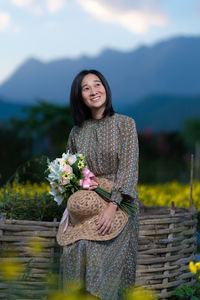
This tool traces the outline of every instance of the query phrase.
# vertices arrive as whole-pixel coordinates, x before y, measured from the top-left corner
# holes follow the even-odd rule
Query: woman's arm
[[[135,122],[132,118],[128,117],[124,119],[124,121],[120,123],[119,129],[120,133],[120,144],[119,163],[115,183],[112,189],[111,194],[111,199],[116,203],[120,204],[123,199],[126,198],[132,201],[138,197],[137,193],[138,171],[139,150],[137,133],[136,128]]]

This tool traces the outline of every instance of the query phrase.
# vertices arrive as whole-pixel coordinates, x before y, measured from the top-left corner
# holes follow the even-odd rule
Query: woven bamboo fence
[[[40,299],[43,293],[45,294],[48,287],[48,276],[51,276],[52,270],[55,270],[55,265],[59,266],[60,256],[61,250],[59,246],[56,242],[56,234],[59,223],[54,220],[53,222],[18,220],[7,220],[5,214],[0,214],[0,254],[1,252],[0,261],[0,299],[35,299]],[[11,288],[5,280],[4,281],[1,265],[6,262],[11,262],[14,267],[17,262],[24,268],[18,271],[23,273],[20,274],[20,281],[12,282]],[[9,288],[9,297],[11,292],[11,297],[12,298],[7,298],[8,292],[8,286]],[[19,294],[23,291],[24,298]]]
[[[190,209],[182,208],[177,208],[173,206],[171,208],[167,207],[143,207],[141,210],[140,221],[139,248],[137,270],[136,283],[153,289],[162,299],[166,299],[170,297],[175,289],[185,283],[189,285],[194,281],[194,279],[188,268],[189,261],[195,261],[196,241],[196,234],[197,212],[195,208],[191,207]],[[56,242],[56,233],[59,223],[55,221],[51,222],[28,221],[22,220],[7,220],[5,215],[0,215],[0,244],[1,254],[0,263],[4,261],[19,261],[30,268],[31,272],[26,280],[20,282],[27,299],[37,298],[37,295],[41,295],[46,283],[45,279],[48,275],[50,263],[56,262],[58,266],[61,250]],[[37,236],[37,243],[42,245],[42,251],[38,257],[36,252],[33,256],[30,240]],[[1,273],[0,275],[0,298],[4,299],[6,295],[6,291],[5,284],[1,283]],[[7,253],[14,248],[17,254],[8,257]]]
[[[153,289],[161,299],[166,299],[170,297],[175,289],[185,283],[189,285],[194,282],[194,278],[188,267],[190,261],[195,261],[195,256],[197,244],[196,238],[197,234],[196,226],[197,222],[197,212],[193,205],[190,209],[182,208],[176,208],[172,203],[172,207],[144,207],[141,211],[140,222],[139,245],[139,251],[136,278],[136,283]]]

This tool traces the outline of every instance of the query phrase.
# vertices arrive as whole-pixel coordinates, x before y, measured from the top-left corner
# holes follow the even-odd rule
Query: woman
[[[81,152],[86,158],[88,167],[95,175],[88,191],[78,191],[69,198],[68,207],[71,222],[66,231],[60,225],[58,236],[58,241],[63,247],[63,269],[64,279],[69,280],[77,279],[84,281],[87,291],[101,299],[109,300],[121,299],[124,290],[134,285],[137,254],[138,224],[138,195],[137,191],[138,169],[138,143],[135,123],[132,118],[114,112],[111,100],[111,93],[108,83],[102,74],[95,70],[84,70],[77,75],[72,83],[70,99],[71,111],[75,126],[71,130],[68,141],[68,150],[72,153]],[[133,201],[136,207],[134,216],[129,216],[119,208],[120,201]],[[99,185],[111,192],[111,202],[107,203],[93,190]]]

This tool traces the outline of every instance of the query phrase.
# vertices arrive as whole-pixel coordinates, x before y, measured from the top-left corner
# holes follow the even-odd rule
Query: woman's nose
[[[91,95],[95,95],[96,93],[96,92],[95,88],[91,87],[90,92]]]

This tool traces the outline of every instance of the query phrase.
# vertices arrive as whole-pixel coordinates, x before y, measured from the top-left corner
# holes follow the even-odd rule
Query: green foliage
[[[30,178],[32,174],[23,171],[24,167],[27,169],[28,165],[27,161],[29,161],[34,157],[38,157],[44,154],[52,158],[59,156],[66,150],[66,146],[69,133],[72,126],[72,119],[69,106],[59,106],[50,104],[44,101],[39,101],[37,105],[24,108],[26,113],[23,119],[12,119],[7,122],[0,124],[0,137],[1,143],[0,162],[1,160],[0,169],[0,185],[5,184],[8,179],[14,174],[16,170],[22,174],[23,173],[24,181]],[[39,182],[38,173],[39,175],[39,169],[36,173],[33,169],[34,174],[37,174],[35,181]],[[25,174],[27,174],[27,178],[25,178]]]
[[[53,200],[53,198],[44,187],[40,186],[40,191],[36,184],[32,185],[28,183],[25,185],[16,184],[15,181],[12,185],[8,185],[1,189],[0,198],[0,209],[1,213],[6,213],[6,217],[10,219],[28,220],[43,221],[53,221],[54,218],[57,218],[57,221],[61,219],[63,212],[66,207],[66,198],[60,206]]]
[[[182,135],[183,138],[187,146],[194,148],[194,147],[196,143],[200,143],[200,119],[188,119],[185,123],[184,125],[184,129],[181,135]]]
[[[19,136],[19,132],[17,128],[10,128],[9,126],[3,125],[1,123],[0,130],[1,149],[0,154],[0,185],[4,184],[8,179],[23,162],[29,160],[31,157],[31,151],[32,143],[31,139],[26,136],[22,137]]]
[[[34,143],[33,151],[36,155],[40,155],[43,150],[48,156],[55,155],[56,156],[63,152],[66,146],[67,137],[73,124],[69,106],[62,106],[54,105],[44,101],[45,100],[40,100],[37,105],[26,108],[27,118],[23,120],[17,120],[13,121],[13,126],[18,128],[21,136],[27,136],[31,138]]]
[[[182,286],[178,288],[174,291],[174,296],[177,298],[175,299],[192,300],[199,300],[200,298],[200,281],[198,277],[199,277],[200,272],[197,272],[196,277],[196,282],[192,284],[189,287],[187,284],[183,284]]]
[[[35,182],[40,183],[46,181],[45,178],[45,172],[47,168],[47,163],[48,157],[43,155],[44,156],[38,157],[34,157],[19,165],[15,171],[8,180],[7,184],[12,182],[14,181],[18,183],[25,183],[28,181],[33,183]]]

